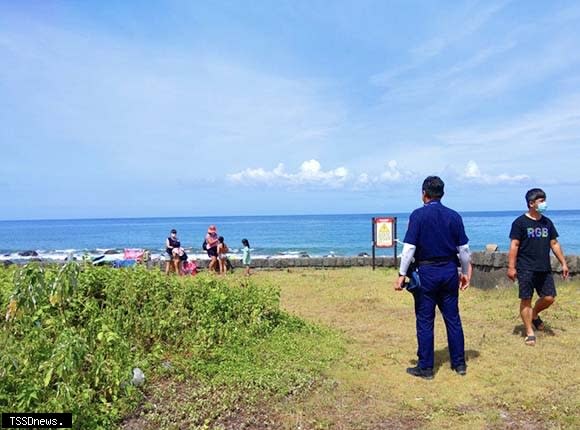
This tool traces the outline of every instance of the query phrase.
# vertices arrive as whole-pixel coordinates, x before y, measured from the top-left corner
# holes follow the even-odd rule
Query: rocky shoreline
[[[330,257],[313,257],[279,258],[274,256],[266,258],[252,258],[252,268],[259,270],[276,270],[298,268],[328,269],[356,267],[372,267],[372,257],[368,256]],[[490,288],[511,285],[505,274],[507,269],[507,253],[497,252],[473,252],[472,256],[473,272],[473,284],[483,288]],[[566,256],[570,272],[570,279],[578,279],[580,275],[580,256]],[[394,267],[394,257],[378,256],[375,259],[375,266],[379,268],[388,267]],[[4,266],[15,264],[21,264],[32,261],[37,261],[43,264],[62,264],[64,262],[44,261],[35,257],[24,262],[15,263],[8,260],[3,262]],[[151,268],[164,268],[165,260],[156,257],[146,264]],[[557,275],[562,271],[558,261],[552,256],[552,270]],[[209,259],[196,259],[197,266],[201,269],[207,269]],[[241,268],[242,264],[239,258],[232,257],[230,260],[234,268]],[[556,275],[556,281],[561,278]]]

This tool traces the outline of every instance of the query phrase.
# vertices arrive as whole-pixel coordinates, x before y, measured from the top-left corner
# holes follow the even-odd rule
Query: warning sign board
[[[395,240],[395,219],[391,217],[378,217],[374,218],[375,226],[375,234],[374,243],[375,247],[380,248],[389,248],[394,246]]]

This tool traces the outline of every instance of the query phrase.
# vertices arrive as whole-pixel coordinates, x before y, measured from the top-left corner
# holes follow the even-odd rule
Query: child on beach
[[[536,342],[534,329],[542,331],[546,327],[538,314],[550,306],[555,302],[556,290],[551,270],[550,257],[550,249],[562,265],[562,276],[565,280],[570,273],[560,245],[557,239],[559,234],[551,220],[542,214],[547,208],[545,192],[539,188],[529,189],[525,196],[528,211],[516,219],[512,224],[510,235],[511,242],[508,257],[508,266],[507,275],[510,280],[518,282],[520,305],[520,314],[526,332],[525,345],[534,346]],[[532,299],[534,288],[539,296],[532,309]]]
[[[250,245],[248,239],[243,238],[242,241],[243,248],[242,251],[243,255],[242,256],[242,262],[245,267],[245,274],[246,276],[250,276],[250,266],[251,260],[250,249]]]
[[[227,255],[226,255],[229,250],[226,243],[224,242],[224,238],[223,236],[219,236],[218,240],[218,244],[217,248],[219,265],[220,274],[225,275],[227,271],[227,265],[226,261]]]

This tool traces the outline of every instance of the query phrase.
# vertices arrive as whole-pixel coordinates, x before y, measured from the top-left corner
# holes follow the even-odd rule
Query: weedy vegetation
[[[316,383],[322,371],[343,353],[343,339],[331,331],[306,322],[281,310],[279,288],[268,282],[255,283],[244,279],[223,279],[209,275],[181,278],[139,268],[115,270],[72,262],[62,266],[46,267],[34,263],[20,267],[0,269],[0,305],[7,312],[0,325],[0,410],[19,412],[72,412],[74,428],[204,428],[235,426],[236,422],[252,420],[262,415],[246,416],[264,400],[281,399],[300,393]],[[141,368],[145,375],[145,384],[139,388],[132,383],[132,368]]]
[[[416,429],[571,429],[580,427],[580,394],[577,359],[580,354],[580,284],[576,281],[559,284],[557,302],[543,314],[546,330],[539,333],[536,347],[524,346],[516,288],[478,289],[476,285],[461,294],[460,307],[465,335],[468,372],[463,378],[450,370],[444,323],[439,315],[435,324],[435,380],[418,380],[405,373],[405,367],[416,365],[415,321],[411,294],[393,291],[395,270],[360,268],[328,270],[302,269],[258,272],[248,280],[237,273],[222,278],[205,274],[185,279],[139,268],[118,270],[72,264],[59,267],[27,266],[0,270],[0,303],[7,312],[0,325],[0,409],[4,411],[73,412],[75,428],[170,429]],[[146,383],[139,387],[131,383],[132,368],[143,369]]]

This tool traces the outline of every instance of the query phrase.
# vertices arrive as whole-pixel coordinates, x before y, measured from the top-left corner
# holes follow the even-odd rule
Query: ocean
[[[22,261],[31,258],[18,255],[25,251],[35,251],[42,260],[64,260],[68,255],[96,257],[108,251],[112,258],[122,258],[124,248],[136,248],[149,249],[155,257],[163,253],[165,240],[172,228],[177,229],[179,238],[189,255],[194,258],[204,258],[205,254],[201,248],[208,225],[215,224],[234,255],[239,255],[242,237],[250,241],[253,257],[290,256],[304,255],[315,256],[354,256],[364,252],[371,254],[371,217],[376,216],[397,216],[397,237],[402,240],[407,227],[409,214],[385,214],[320,215],[262,216],[227,216],[205,217],[96,219],[8,221],[0,221],[0,260]],[[507,251],[509,246],[509,231],[512,222],[522,211],[505,211],[501,212],[466,212],[462,215],[472,251],[483,251],[486,244],[496,243],[501,251]],[[556,225],[565,254],[580,255],[580,210],[551,211],[546,214]],[[393,249],[379,249],[376,255],[393,255]]]

